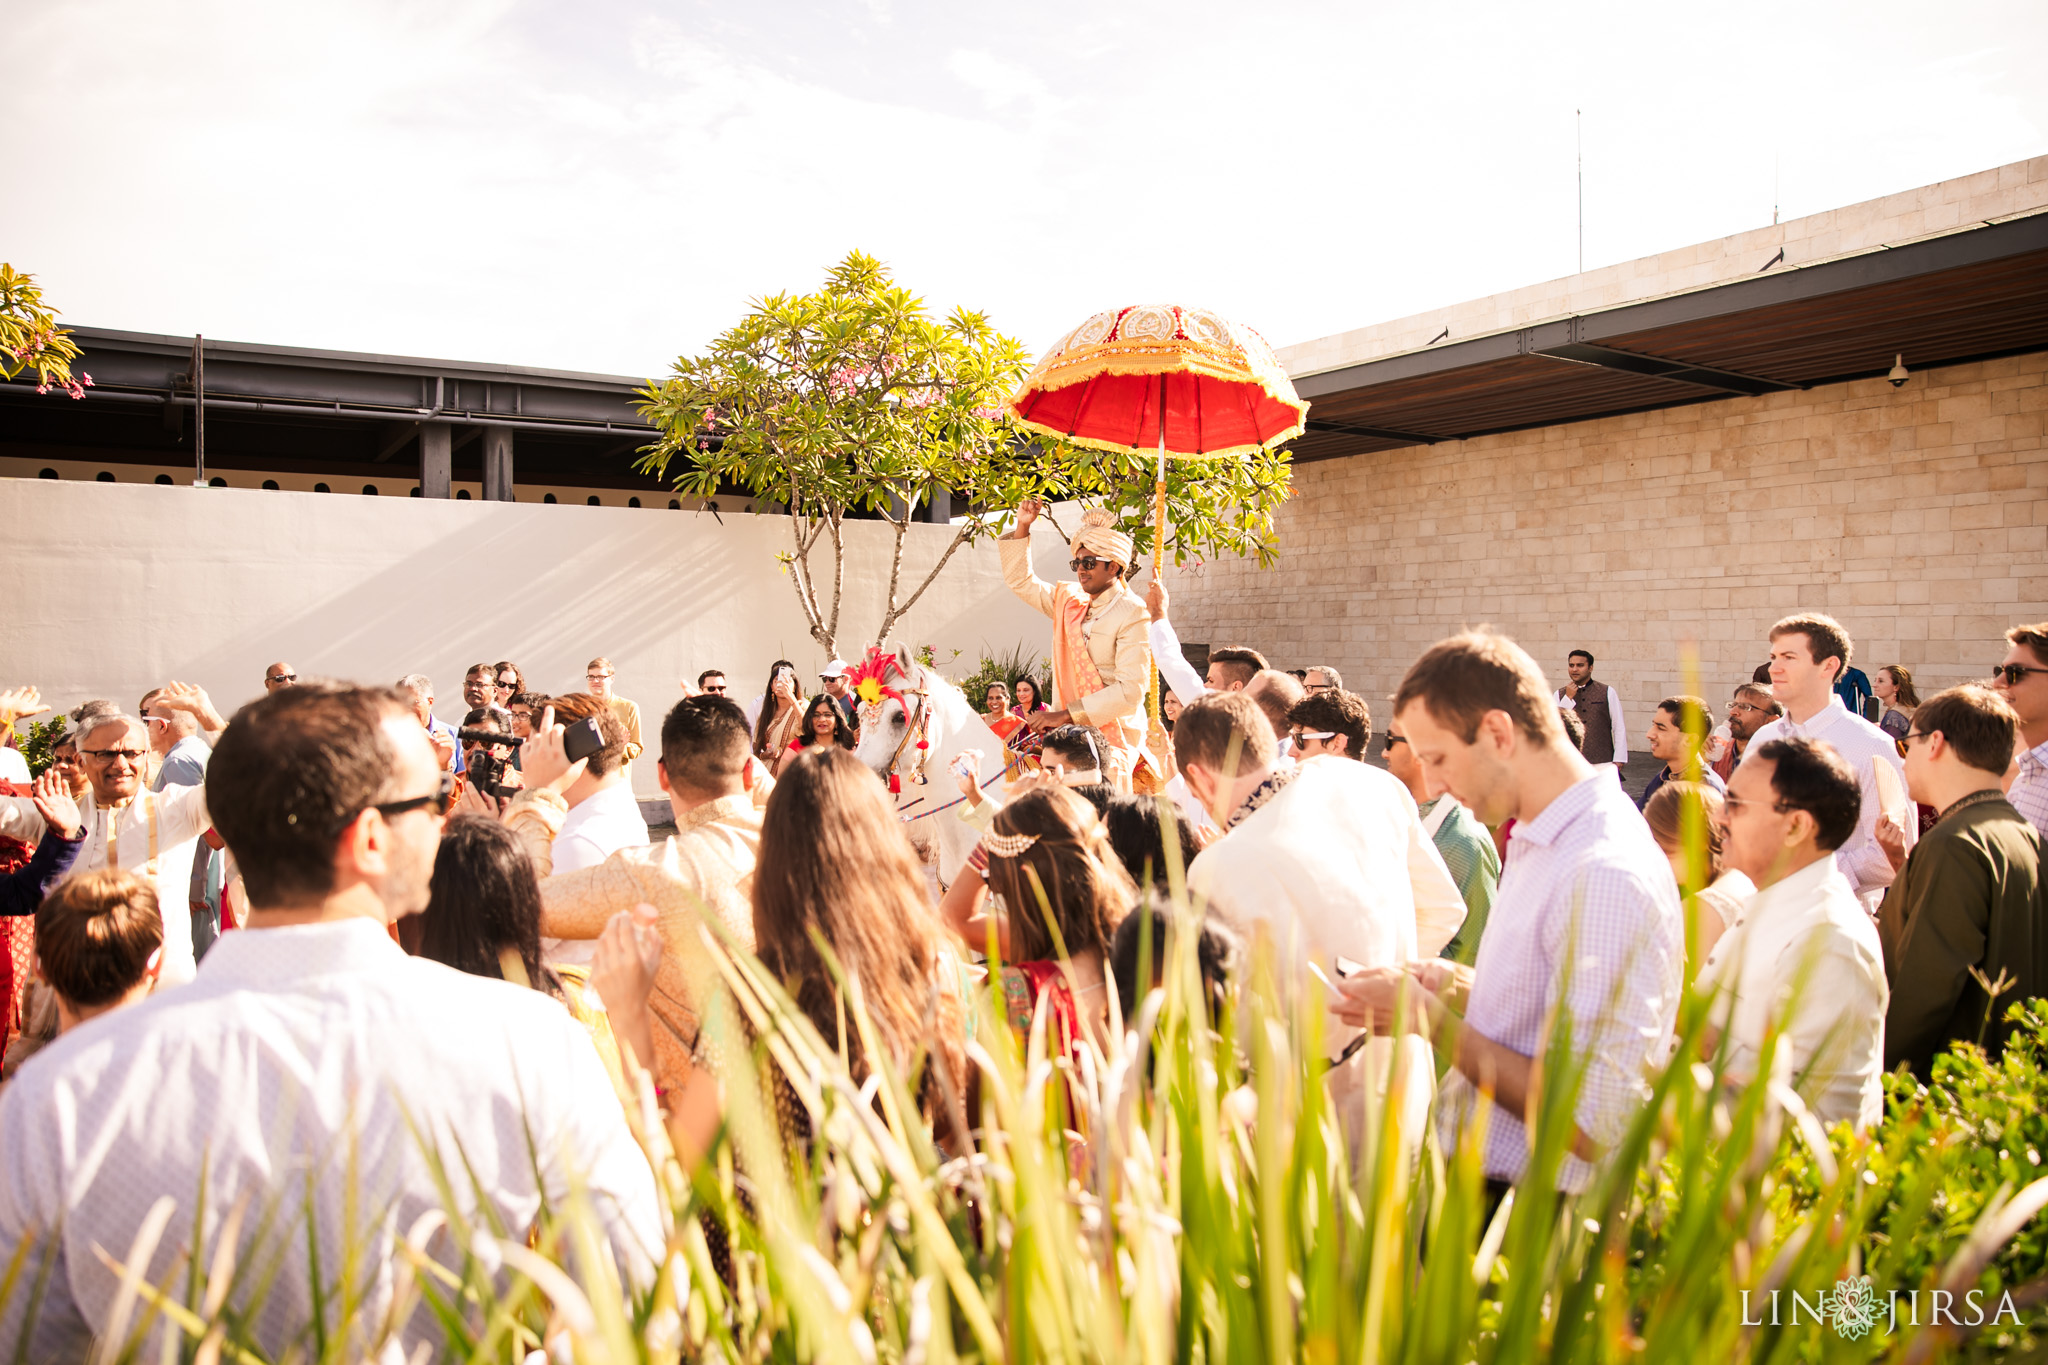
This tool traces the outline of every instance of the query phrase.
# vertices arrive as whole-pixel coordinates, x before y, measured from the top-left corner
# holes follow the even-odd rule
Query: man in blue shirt
[[[400,692],[411,696],[413,712],[425,730],[446,771],[458,774],[464,771],[461,746],[456,737],[455,729],[433,715],[434,695],[432,681],[423,674],[413,673],[400,680],[397,687]]]

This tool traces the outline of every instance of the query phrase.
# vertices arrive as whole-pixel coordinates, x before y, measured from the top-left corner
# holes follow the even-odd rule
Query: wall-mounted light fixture
[[[1909,377],[1909,372],[1903,364],[1903,356],[1900,354],[1895,357],[1895,364],[1888,373],[1887,378],[1892,387],[1898,388],[1904,385]]]

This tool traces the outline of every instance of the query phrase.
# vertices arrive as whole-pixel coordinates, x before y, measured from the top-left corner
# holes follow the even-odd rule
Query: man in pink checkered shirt
[[[1683,982],[1683,924],[1678,893],[1666,859],[1623,789],[1570,746],[1543,673],[1525,651],[1503,635],[1477,630],[1439,642],[1410,668],[1394,698],[1394,716],[1432,788],[1447,790],[1490,826],[1514,818],[1514,843],[1472,968],[1439,960],[1345,977],[1335,1012],[1346,1022],[1390,1028],[1405,979],[1414,1025],[1432,1034],[1453,1065],[1438,1097],[1437,1128],[1445,1149],[1453,1148],[1488,1087],[1497,1106],[1485,1119],[1483,1165],[1494,1193],[1523,1179],[1539,1097],[1535,1066],[1553,1010],[1569,1024],[1573,1050],[1585,1068],[1573,1111],[1572,1145],[1554,1179],[1561,1190],[1583,1190],[1600,1153],[1620,1138],[1647,1092],[1646,1069],[1667,1050]]]

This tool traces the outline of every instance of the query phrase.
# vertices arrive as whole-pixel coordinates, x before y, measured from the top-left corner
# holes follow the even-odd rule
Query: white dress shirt
[[[251,1283],[268,1283],[267,1297],[248,1325],[269,1358],[311,1349],[307,1203],[317,1217],[320,1273],[333,1295],[346,1240],[359,1247],[357,1330],[369,1330],[389,1308],[396,1279],[412,1273],[393,1249],[424,1214],[447,1208],[421,1144],[432,1141],[452,1189],[456,1216],[481,1225],[494,1216],[520,1245],[544,1202],[558,1206],[579,1182],[629,1283],[648,1284],[663,1237],[655,1185],[588,1034],[558,1002],[540,993],[405,955],[380,922],[358,920],[230,933],[216,943],[191,984],[85,1022],[32,1058],[0,1097],[0,1246],[47,1233],[56,1258],[27,1355],[37,1361],[84,1359],[87,1334],[105,1331],[119,1282],[94,1254],[95,1245],[124,1257],[157,1200],[177,1200],[145,1275],[184,1303],[188,1278],[177,1262],[195,1243],[209,1260],[230,1209],[252,1196],[240,1225],[235,1302],[250,1304]],[[445,1345],[435,1314],[419,1306],[381,1360],[439,1355]],[[14,1294],[0,1317],[0,1349],[13,1351],[28,1295]],[[441,1231],[426,1246],[446,1265],[464,1252]],[[339,1353],[361,1360],[369,1343],[357,1340]],[[203,1226],[193,1226],[204,1179]]]
[[[2048,741],[2021,753],[2018,760],[2018,773],[2007,795],[2008,799],[2031,824],[2044,840],[2048,840]]]
[[[1790,1082],[1824,1124],[1849,1119],[1862,1131],[1882,1119],[1884,1028],[1889,993],[1879,932],[1833,859],[1824,857],[1754,894],[1703,963],[1696,983],[1703,992],[1720,990],[1713,1016],[1727,1044],[1729,1075],[1746,1081],[1758,1074],[1761,1046],[1773,1018],[1783,1018],[1780,1048],[1790,1047]]]
[[[1619,1139],[1647,1094],[1645,1066],[1667,1053],[1683,982],[1684,924],[1677,889],[1667,858],[1628,795],[1602,765],[1596,771],[1552,800],[1534,820],[1519,821],[1476,958],[1465,1020],[1484,1037],[1527,1057],[1541,1059],[1554,1009],[1569,1015],[1574,1050],[1587,1066],[1573,1116],[1579,1129],[1603,1147]],[[1485,1120],[1484,1174],[1507,1181],[1519,1180],[1529,1159],[1529,1137],[1520,1117],[1495,1108]],[[1459,1071],[1446,1075],[1438,1108],[1439,1141],[1450,1152],[1477,1105],[1477,1088]],[[1581,1191],[1592,1176],[1592,1165],[1567,1153],[1556,1176],[1559,1189]]]
[[[624,782],[594,793],[569,810],[549,850],[553,873],[560,874],[596,866],[621,849],[649,845],[649,831],[630,786]],[[551,965],[586,965],[594,960],[595,939],[543,939],[544,960]]]
[[[1876,823],[1883,813],[1874,762],[1888,763],[1897,775],[1897,793],[1905,797],[1904,769],[1895,738],[1875,725],[1848,711],[1839,696],[1831,694],[1827,705],[1803,723],[1794,722],[1789,715],[1769,722],[1757,731],[1744,751],[1745,759],[1771,740],[1805,737],[1823,741],[1835,748],[1855,771],[1861,791],[1861,810],[1854,835],[1835,853],[1835,860],[1859,898],[1871,898],[1891,884],[1896,875],[1875,835]],[[1905,849],[1909,852],[1918,839],[1918,821],[1910,817],[1913,805],[1905,803],[1908,818],[1903,821]]]
[[[1176,631],[1170,619],[1149,621],[1148,638],[1155,664],[1166,687],[1184,704],[1193,702],[1208,691],[1205,681],[1186,660]]]
[[[1301,761],[1285,787],[1194,858],[1187,875],[1191,896],[1250,936],[1262,929],[1271,936],[1285,992],[1305,985],[1312,964],[1330,981],[1358,967],[1391,967],[1438,956],[1465,920],[1467,906],[1404,785],[1381,769],[1344,756],[1321,755]],[[1400,1099],[1411,1117],[1403,1132],[1420,1141],[1435,1073],[1425,1039],[1405,1037],[1407,1087]],[[1333,1094],[1346,1109],[1348,1092],[1365,1087],[1382,1090],[1394,1055],[1393,1038],[1376,1039],[1351,1067],[1332,1077]],[[1360,1032],[1331,1022],[1325,1041],[1332,1057]]]
[[[88,836],[70,875],[110,866],[125,869],[151,880],[157,891],[165,936],[159,981],[164,986],[191,981],[195,968],[189,908],[189,886],[195,839],[211,825],[203,787],[173,785],[156,794],[145,790],[112,812],[98,806],[90,789],[77,803]],[[0,797],[0,833],[28,842],[38,841],[48,827],[28,797]]]
[[[1606,685],[1607,701],[1614,757],[1611,762],[1617,765],[1625,763],[1628,757],[1628,731],[1618,694],[1612,685]],[[1574,710],[1574,701],[1560,688],[1554,696],[1560,710]]]

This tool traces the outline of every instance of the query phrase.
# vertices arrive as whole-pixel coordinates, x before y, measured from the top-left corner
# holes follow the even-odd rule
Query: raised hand
[[[192,713],[198,720],[202,728],[210,732],[224,730],[226,722],[215,709],[204,689],[194,684],[172,681],[160,690],[156,701],[169,709]]]
[[[568,760],[565,747],[566,728],[555,723],[553,706],[547,706],[534,723],[532,736],[523,743],[521,754],[524,784],[529,789],[545,788],[562,795],[585,773],[588,759]]]
[[[51,708],[41,701],[39,690],[31,685],[9,689],[0,689],[0,724],[10,729],[16,721],[31,716],[48,712]]]
[[[1011,530],[1003,534],[1002,539],[1029,539],[1032,524],[1043,510],[1043,501],[1036,499],[1027,499],[1019,504],[1015,517],[1015,524]]]
[[[53,833],[69,842],[83,837],[84,827],[80,812],[64,780],[53,770],[49,770],[36,780],[31,790],[31,797],[36,810]]]
[[[1155,622],[1167,619],[1170,607],[1170,595],[1161,577],[1155,575],[1147,586],[1145,599],[1150,619]]]

